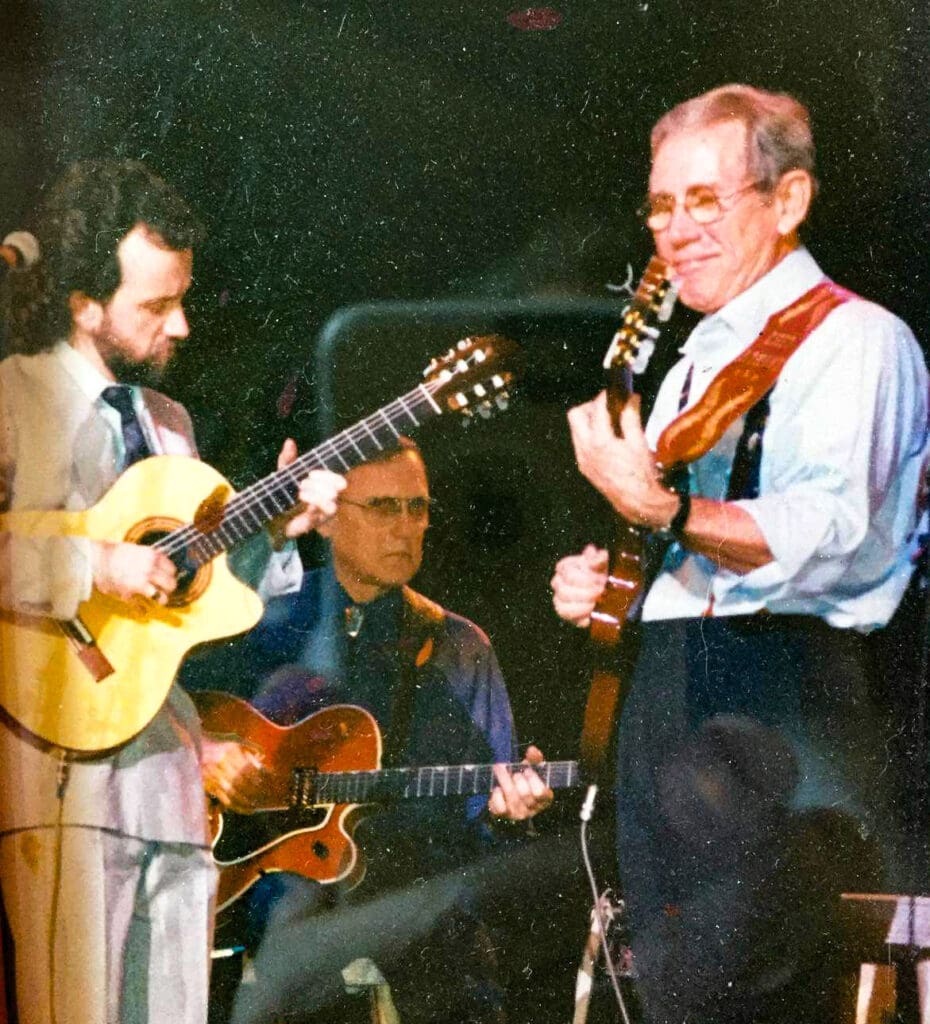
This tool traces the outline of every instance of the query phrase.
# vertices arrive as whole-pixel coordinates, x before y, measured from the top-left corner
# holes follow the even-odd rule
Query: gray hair
[[[686,101],[673,108],[656,123],[651,133],[651,147],[653,158],[661,145],[670,135],[711,126],[717,123],[735,120],[744,124],[747,132],[747,167],[761,191],[772,191],[785,171],[799,169],[807,172],[816,186],[814,171],[814,146],[808,109],[787,93],[773,93],[742,84],[728,84]]]

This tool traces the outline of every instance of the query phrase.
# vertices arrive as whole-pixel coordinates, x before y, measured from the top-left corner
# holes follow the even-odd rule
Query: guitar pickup
[[[317,788],[316,782],[318,773],[316,768],[309,767],[297,767],[292,770],[289,805],[292,810],[303,810],[315,806],[316,802]]]

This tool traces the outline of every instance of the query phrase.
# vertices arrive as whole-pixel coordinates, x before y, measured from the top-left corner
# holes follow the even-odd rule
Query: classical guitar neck
[[[668,318],[675,297],[669,281],[670,267],[665,261],[654,255],[650,261],[633,297],[624,312],[622,321],[611,342],[603,362],[607,380],[608,405],[615,433],[621,435],[619,416],[633,392],[633,374],[643,372],[654,348],[659,332],[655,324]]]
[[[193,524],[166,537],[159,545],[171,550],[181,547],[191,552],[191,561],[199,566],[258,532],[275,518],[292,510],[298,502],[299,483],[313,470],[325,469],[341,474],[397,446],[400,437],[412,433],[427,422],[447,413],[472,415],[475,410],[487,416],[494,407],[506,408],[508,389],[515,374],[503,366],[514,360],[517,346],[504,337],[493,335],[463,339],[443,357],[433,360],[424,372],[427,378],[415,388],[297,458],[293,463],[268,475],[238,493],[217,495],[203,503]]]

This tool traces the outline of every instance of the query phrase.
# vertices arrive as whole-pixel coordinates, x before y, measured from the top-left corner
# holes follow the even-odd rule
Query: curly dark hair
[[[18,352],[35,352],[46,349],[71,332],[69,297],[76,290],[105,303],[121,282],[116,249],[124,237],[136,227],[143,224],[160,243],[173,250],[189,249],[202,241],[205,229],[194,213],[173,188],[139,161],[91,160],[72,163],[44,197],[35,230],[43,256],[31,270],[6,275],[8,348]]]

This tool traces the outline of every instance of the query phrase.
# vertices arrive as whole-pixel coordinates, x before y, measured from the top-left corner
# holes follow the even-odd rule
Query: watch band
[[[690,515],[691,507],[691,496],[689,490],[678,492],[680,502],[679,507],[675,514],[669,523],[667,529],[668,533],[674,538],[679,540],[684,535],[687,521]]]
[[[673,492],[679,497],[679,506],[669,523],[655,532],[658,537],[664,541],[680,541],[683,537],[691,509],[691,498],[689,489],[684,489],[680,491],[676,490]]]

